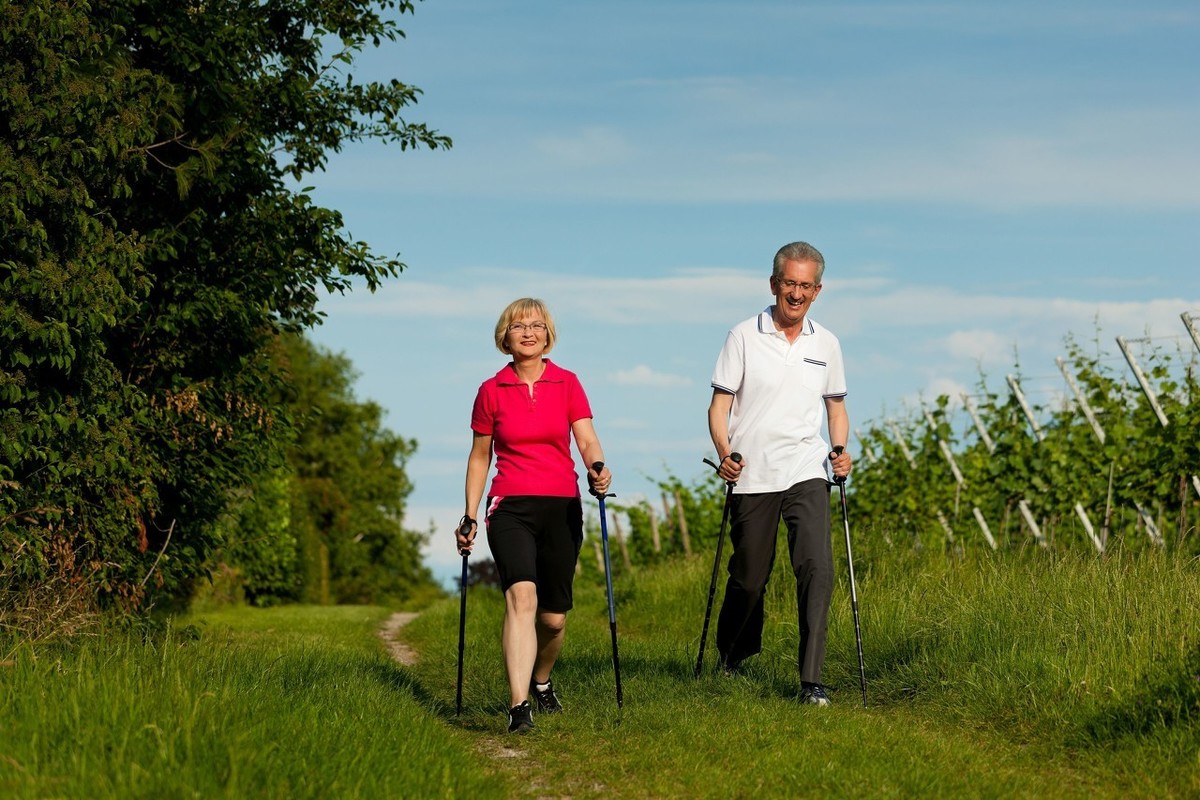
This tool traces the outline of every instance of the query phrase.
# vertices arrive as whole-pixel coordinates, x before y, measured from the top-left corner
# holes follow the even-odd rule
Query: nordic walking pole
[[[864,708],[867,708],[867,687],[864,658],[855,580],[845,486],[846,478],[842,476],[834,476],[834,482],[839,486],[841,506],[845,532],[845,538],[849,571],[850,591],[860,673],[860,681]],[[844,446],[838,445],[833,448],[833,455],[839,455],[844,451]]]
[[[456,707],[456,715],[461,715],[462,705],[463,675],[465,640],[465,630],[469,552],[464,552],[462,556],[462,564],[460,584],[460,611],[458,648]],[[475,521],[465,516],[459,527],[459,534],[465,537],[470,535],[471,528]]]
[[[610,557],[607,529],[607,521],[605,505],[605,498],[614,494],[601,494],[591,487],[590,492],[598,499],[606,583],[608,609],[612,647],[612,652],[616,689],[616,696],[618,709],[622,709],[623,697],[619,661],[617,632]],[[602,461],[593,462],[592,469],[598,475],[605,465]]]
[[[706,641],[715,594],[724,541],[725,528],[728,516],[730,498],[736,482],[728,481],[723,509],[717,549],[712,572],[702,633],[700,640],[698,655],[694,671],[694,677],[699,678],[701,671]],[[736,463],[740,463],[742,459],[741,454],[734,452],[728,456]],[[708,458],[703,461],[719,471],[719,466],[712,463]]]

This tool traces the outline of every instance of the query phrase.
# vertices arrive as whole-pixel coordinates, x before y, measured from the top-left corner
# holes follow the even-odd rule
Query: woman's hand
[[[471,553],[477,533],[477,521],[464,514],[455,533],[458,553],[465,556]]]
[[[598,495],[606,495],[611,485],[612,476],[610,471],[606,465],[602,464],[599,472],[595,471],[594,466],[589,468],[587,473],[589,488]]]

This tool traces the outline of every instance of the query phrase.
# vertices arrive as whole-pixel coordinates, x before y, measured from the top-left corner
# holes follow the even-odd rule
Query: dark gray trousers
[[[795,576],[799,629],[799,655],[800,679],[805,682],[820,683],[826,647],[827,620],[834,579],[830,525],[829,484],[822,478],[799,483],[782,492],[755,494],[733,494],[730,499],[731,539],[733,551],[728,563],[728,579],[717,627],[717,646],[724,664],[734,665],[762,650],[765,590],[775,558],[778,524],[781,518],[786,526],[792,569]]]

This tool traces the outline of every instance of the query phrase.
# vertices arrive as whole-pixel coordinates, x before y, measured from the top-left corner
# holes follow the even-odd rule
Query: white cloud
[[[767,271],[702,268],[678,269],[656,277],[602,277],[564,273],[554,274],[498,265],[490,267],[455,267],[449,271],[456,277],[444,284],[413,279],[389,282],[374,294],[361,293],[326,297],[321,304],[345,313],[374,314],[412,319],[436,318],[463,319],[465,309],[487,309],[489,329],[498,313],[513,297],[525,295],[544,298],[558,322],[567,316],[614,325],[636,324],[641,325],[694,322],[730,324],[728,308],[760,308],[770,301]]]
[[[922,393],[922,397],[927,405],[938,397],[945,395],[951,400],[950,407],[954,408],[961,405],[961,395],[968,392],[967,387],[957,380],[949,377],[937,377],[930,380]]]
[[[413,280],[393,281],[374,294],[329,297],[322,302],[340,314],[375,315],[411,320],[441,318],[460,327],[465,308],[487,309],[486,319],[472,320],[480,335],[489,337],[495,314],[515,296],[528,294],[545,298],[561,328],[575,337],[594,334],[593,322],[603,323],[606,336],[626,329],[653,330],[663,326],[702,326],[710,335],[713,359],[724,329],[770,303],[766,276],[755,271],[718,268],[684,268],[655,277],[606,277],[477,267],[452,270],[456,279],[445,284]],[[890,334],[919,338],[928,357],[937,354],[975,363],[994,364],[1011,360],[1014,350],[1060,350],[1065,334],[1089,341],[1099,327],[1105,343],[1116,337],[1187,335],[1179,316],[1182,310],[1200,307],[1200,298],[1170,298],[1106,301],[1037,295],[993,294],[870,276],[830,281],[814,309],[814,317],[830,325],[843,340],[879,329],[882,320]],[[640,364],[609,373],[619,385],[676,388],[694,385],[694,378]],[[487,350],[483,339],[479,357],[463,365],[471,375],[485,375],[496,367]],[[923,330],[937,331],[934,339],[922,336]],[[887,369],[886,359],[876,365]]]
[[[1012,341],[991,330],[975,330],[957,330],[944,338],[943,345],[947,353],[957,358],[968,359],[984,364],[989,364],[1007,358],[1011,355]]]
[[[1090,336],[1098,323],[1106,334],[1131,336],[1180,334],[1184,332],[1179,316],[1182,310],[1193,307],[1200,301],[1183,297],[1124,301],[1097,301],[1064,297],[978,293],[946,286],[925,286],[909,282],[899,286],[886,285],[883,291],[841,289],[827,300],[822,296],[823,313],[838,320],[839,333],[876,328],[878,319],[888,319],[890,327],[916,329],[964,325],[973,326],[957,338],[948,336],[942,348],[970,345],[973,341],[1011,352],[1012,345],[1019,342],[1046,343],[1048,333],[1053,335],[1050,345],[1057,346],[1063,333],[1072,332],[1081,336]]]

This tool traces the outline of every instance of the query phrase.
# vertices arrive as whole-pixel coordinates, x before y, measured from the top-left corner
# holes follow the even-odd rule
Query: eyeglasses
[[[547,330],[547,326],[545,322],[540,321],[536,321],[531,323],[513,322],[508,327],[508,333],[522,333],[528,330],[536,334],[544,334]]]
[[[794,289],[798,289],[805,293],[810,292],[821,285],[809,282],[800,282],[788,279],[776,279],[777,286],[786,291],[790,291]]]

